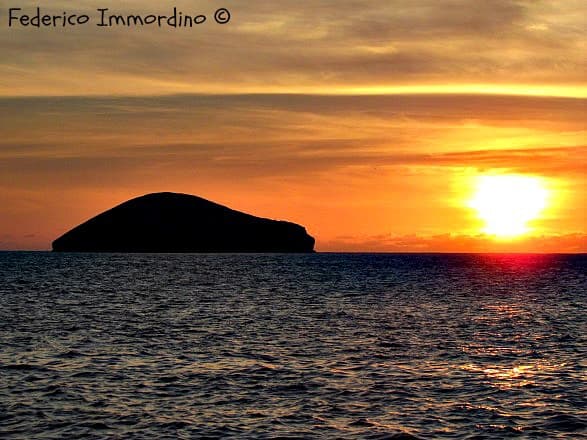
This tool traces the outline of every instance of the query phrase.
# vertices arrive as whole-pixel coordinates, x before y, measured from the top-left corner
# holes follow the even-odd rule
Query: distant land
[[[307,233],[305,228],[295,223],[266,219],[243,213],[193,195],[165,192],[149,194],[129,200],[82,223],[55,240],[52,244],[53,251],[60,252],[174,252],[249,253],[253,252],[288,253],[305,253],[314,251],[315,239]]]

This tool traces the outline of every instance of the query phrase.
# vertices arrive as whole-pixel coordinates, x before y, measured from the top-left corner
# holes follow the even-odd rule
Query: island
[[[55,240],[51,245],[54,252],[86,252],[209,253],[308,253],[314,251],[315,239],[307,233],[305,228],[295,223],[267,219],[240,212],[196,196],[185,194],[164,192],[149,194],[129,200],[82,223]]]

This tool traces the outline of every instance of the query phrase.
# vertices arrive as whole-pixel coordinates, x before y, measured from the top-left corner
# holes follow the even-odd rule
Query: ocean
[[[40,252],[4,252],[0,254],[0,437],[9,439],[122,438],[176,439],[181,438],[492,439],[514,438],[587,439],[587,328],[586,323],[587,255],[309,254],[305,255],[117,254],[76,254]]]

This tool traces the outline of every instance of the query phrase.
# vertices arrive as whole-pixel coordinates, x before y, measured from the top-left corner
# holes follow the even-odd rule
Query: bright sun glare
[[[483,232],[501,238],[514,238],[529,232],[528,222],[538,218],[546,206],[549,196],[549,192],[545,187],[541,178],[516,175],[486,175],[477,177],[474,195],[468,205],[477,211],[478,216],[485,224]]]

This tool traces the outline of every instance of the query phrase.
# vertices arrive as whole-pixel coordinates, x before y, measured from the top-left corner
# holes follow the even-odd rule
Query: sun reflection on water
[[[514,388],[530,386],[534,385],[538,379],[543,379],[544,375],[559,371],[564,368],[566,364],[553,364],[535,363],[533,364],[524,364],[511,366],[495,365],[490,367],[473,364],[466,364],[461,367],[462,370],[481,375],[490,382],[491,386],[504,390]]]

